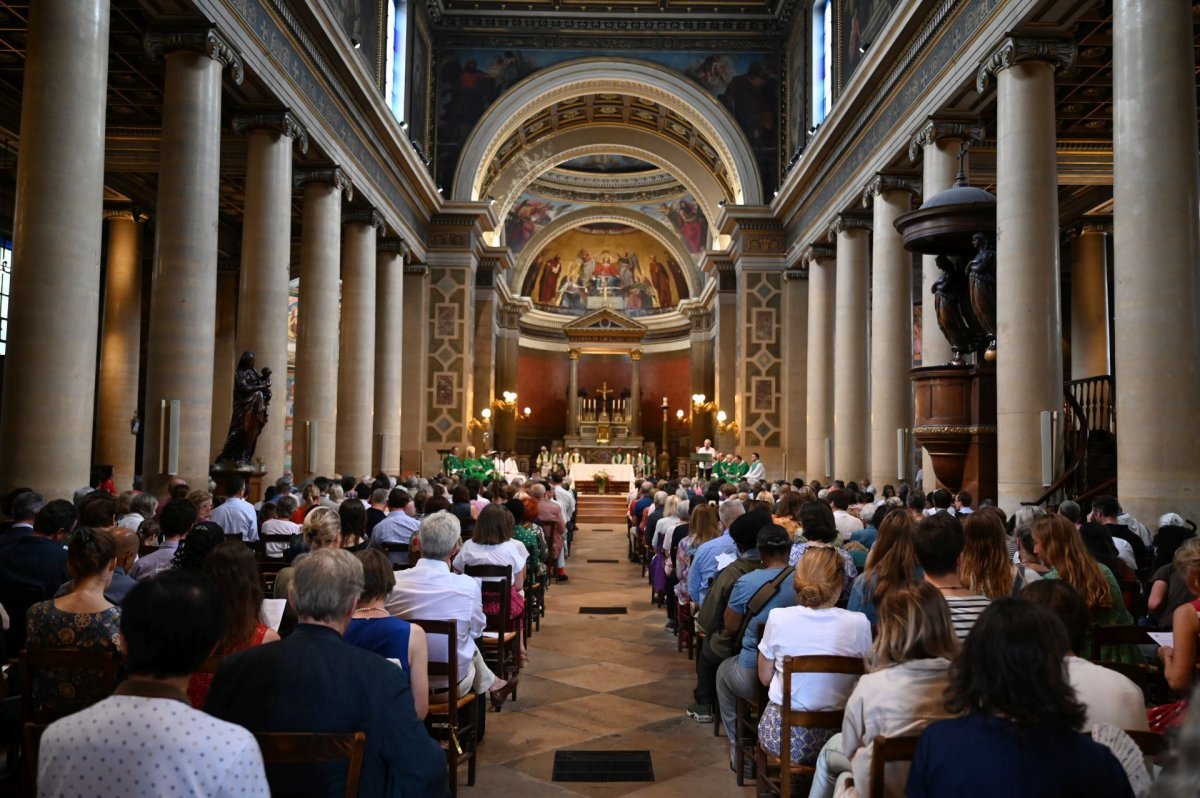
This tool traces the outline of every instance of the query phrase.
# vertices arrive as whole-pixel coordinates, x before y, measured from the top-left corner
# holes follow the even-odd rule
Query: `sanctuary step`
[[[624,494],[595,494],[579,493],[576,519],[578,524],[593,524],[614,525],[623,528],[627,505]]]

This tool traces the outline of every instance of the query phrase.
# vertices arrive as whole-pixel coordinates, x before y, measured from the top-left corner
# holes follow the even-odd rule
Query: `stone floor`
[[[676,638],[664,629],[665,611],[650,604],[648,586],[638,567],[628,562],[623,530],[618,526],[580,527],[568,567],[569,581],[551,588],[541,632],[532,635],[529,668],[522,670],[517,700],[507,702],[502,712],[489,714],[475,788],[466,787],[463,767],[459,796],[624,796],[634,797],[673,796],[700,798],[754,794],[750,786],[740,790],[728,765],[727,738],[712,736],[712,725],[702,725],[685,716],[695,679],[693,663],[675,650]],[[650,750],[656,782],[564,783],[551,781],[554,754],[557,749]],[[625,606],[629,613],[623,616],[579,615],[580,606]],[[588,559],[617,559],[618,563],[587,563]]]

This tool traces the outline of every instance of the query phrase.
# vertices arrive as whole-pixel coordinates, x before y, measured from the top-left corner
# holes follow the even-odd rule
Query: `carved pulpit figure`
[[[969,283],[970,303],[973,313],[988,337],[988,351],[994,351],[996,346],[996,258],[994,248],[989,238],[981,233],[975,233],[972,242],[977,251],[967,268]]]
[[[232,414],[228,434],[218,460],[219,464],[234,464],[242,467],[251,463],[259,436],[268,419],[268,407],[272,397],[271,369],[263,368],[261,373],[255,369],[254,361],[255,357],[252,352],[243,352],[235,373]]]
[[[967,280],[959,264],[953,259],[944,255],[938,255],[935,260],[942,273],[930,288],[934,298],[935,311],[939,327],[950,344],[953,354],[952,364],[960,365],[964,363],[963,355],[974,352],[982,335],[969,303]]]

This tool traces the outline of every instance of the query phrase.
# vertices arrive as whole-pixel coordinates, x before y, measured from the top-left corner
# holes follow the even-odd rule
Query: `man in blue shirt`
[[[770,596],[758,612],[749,620],[737,655],[727,659],[718,667],[716,684],[721,716],[730,744],[732,762],[736,737],[736,698],[753,700],[756,694],[758,681],[757,666],[758,626],[765,622],[770,611],[778,607],[794,606],[796,602],[795,588],[791,575],[794,569],[788,566],[791,542],[784,527],[770,523],[758,532],[757,545],[762,567],[740,577],[734,585],[724,616],[725,630],[734,635],[741,628],[750,600],[764,588]],[[782,580],[773,589],[765,587],[782,575]]]
[[[401,488],[393,488],[389,493],[387,501],[388,515],[376,524],[371,533],[371,540],[373,544],[393,543],[410,544],[412,538],[419,528],[419,522],[415,517],[415,507],[409,494]],[[403,552],[390,552],[389,556],[395,564],[408,564],[408,555]]]
[[[738,556],[738,550],[729,532],[729,528],[738,517],[744,514],[745,508],[741,502],[734,500],[728,500],[721,504],[718,513],[724,531],[722,535],[701,545],[693,556],[688,575],[688,594],[696,605],[702,605],[710,583],[722,566],[722,563],[727,564]]]

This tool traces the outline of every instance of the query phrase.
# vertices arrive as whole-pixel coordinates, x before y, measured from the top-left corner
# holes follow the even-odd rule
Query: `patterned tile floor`
[[[713,738],[711,726],[696,723],[683,712],[692,701],[695,665],[675,649],[676,638],[664,629],[665,611],[649,603],[649,588],[638,567],[627,561],[624,533],[619,526],[597,525],[577,530],[573,555],[568,564],[569,582],[551,587],[541,633],[535,631],[529,648],[530,664],[521,674],[517,701],[508,701],[501,713],[489,713],[485,740],[481,745],[476,787],[465,787],[465,767],[460,771],[460,796],[580,796],[646,798],[665,796],[703,797],[753,795],[752,787],[739,789],[728,765],[726,737]],[[551,781],[554,752],[559,749],[651,750],[656,781],[652,783],[564,783]],[[612,616],[577,614],[580,607],[625,606],[629,614]],[[588,559],[617,559],[618,563],[586,563]]]

